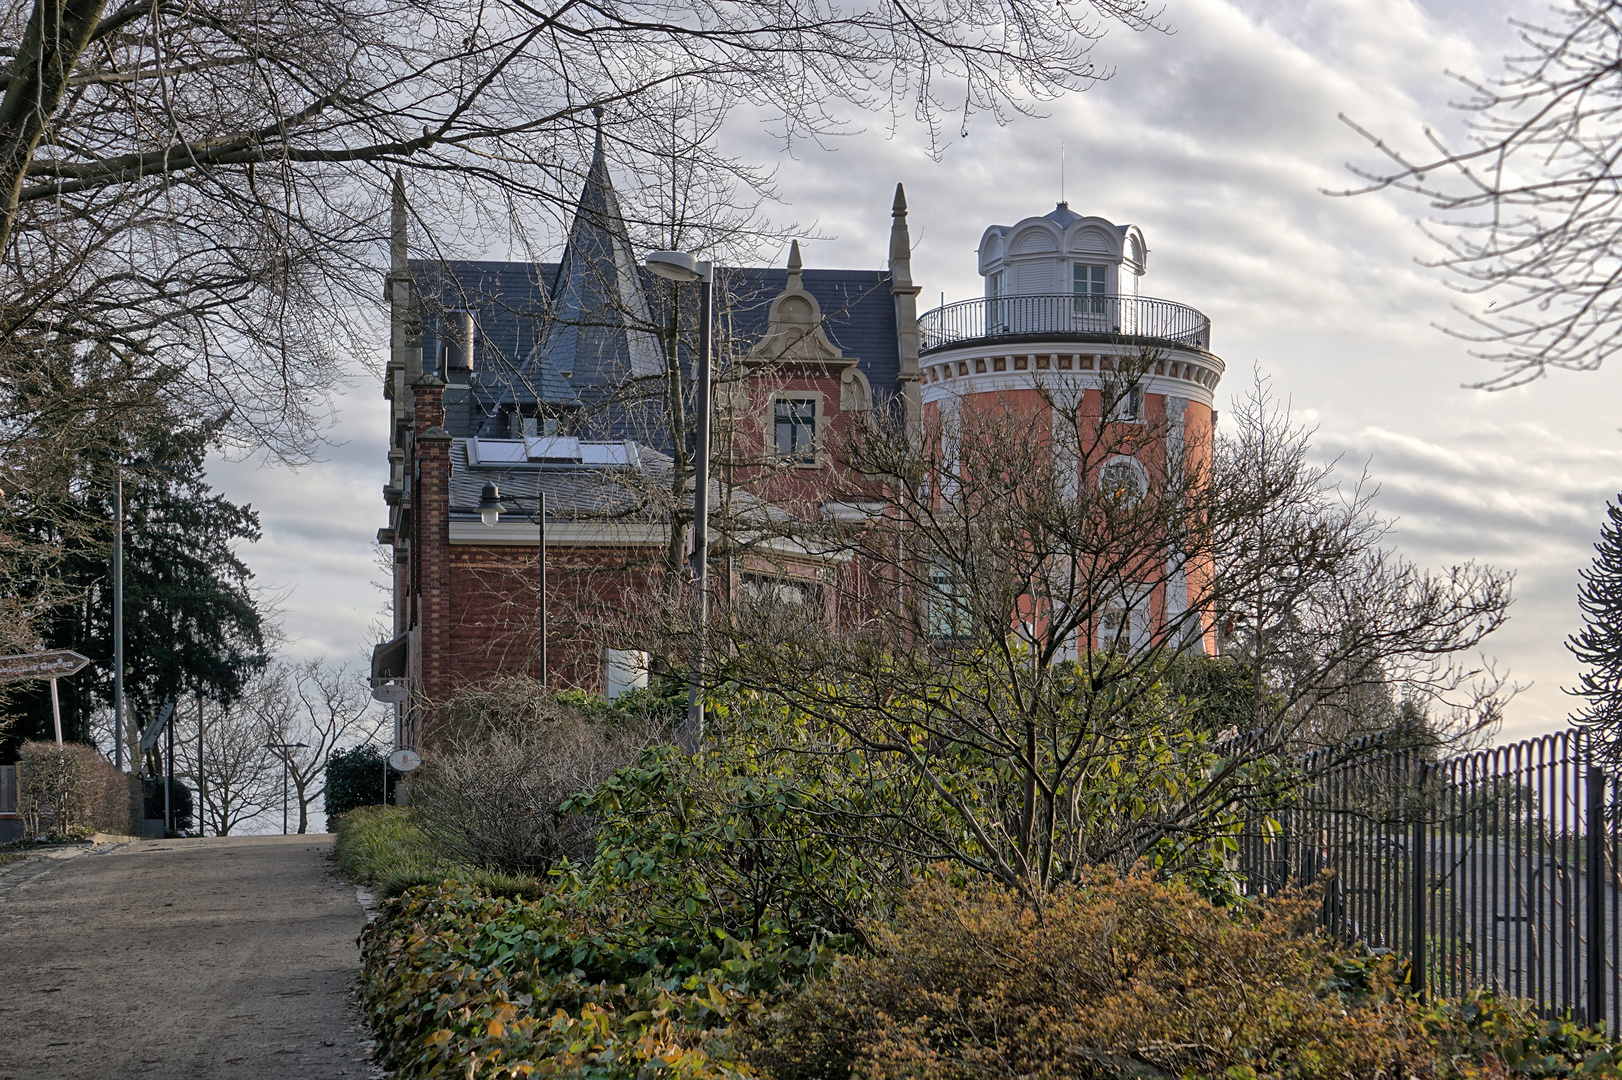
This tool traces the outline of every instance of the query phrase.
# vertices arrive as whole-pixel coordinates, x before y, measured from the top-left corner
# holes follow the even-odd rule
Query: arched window
[[[1142,498],[1147,492],[1147,478],[1140,463],[1129,457],[1121,456],[1112,459],[1104,465],[1100,472],[1100,487],[1106,497],[1130,503]]]

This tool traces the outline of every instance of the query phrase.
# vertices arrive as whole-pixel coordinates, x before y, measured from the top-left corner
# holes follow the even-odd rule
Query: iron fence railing
[[[920,315],[921,350],[925,352],[973,340],[1028,337],[1073,338],[1116,338],[1147,341],[1208,351],[1210,346],[1210,319],[1196,309],[1166,300],[1103,294],[1030,294],[960,301],[940,307]]]
[[[1370,745],[1365,751],[1308,759],[1308,780],[1287,804],[1245,831],[1238,860],[1252,892],[1272,892],[1291,882],[1324,882],[1323,923],[1337,936],[1396,951],[1410,960],[1415,984],[1431,995],[1454,996],[1479,987],[1530,1001],[1549,1015],[1567,1010],[1592,1022],[1603,1018],[1614,1031],[1622,1018],[1616,985],[1622,958],[1622,906],[1619,902],[1618,782],[1591,754],[1587,732],[1572,730],[1436,762],[1417,752]]]

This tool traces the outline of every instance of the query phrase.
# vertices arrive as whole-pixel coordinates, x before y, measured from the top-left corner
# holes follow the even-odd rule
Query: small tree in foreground
[[[759,695],[807,723],[778,753],[842,758],[885,779],[881,804],[805,815],[805,827],[885,836],[898,857],[916,864],[944,858],[1036,896],[1103,862],[1126,868],[1146,857],[1168,871],[1209,871],[1220,879],[1238,829],[1293,788],[1300,754],[1363,735],[1386,714],[1361,701],[1374,686],[1438,704],[1449,736],[1464,738],[1497,719],[1500,683],[1464,657],[1506,618],[1509,575],[1472,563],[1429,574],[1381,548],[1384,532],[1361,485],[1342,491],[1328,469],[1312,464],[1309,439],[1259,387],[1230,423],[1233,434],[1197,447],[1198,432],[1156,430],[1153,424],[1098,423],[1080,393],[967,404],[926,426],[921,439],[898,418],[880,417],[833,451],[848,469],[830,473],[821,505],[883,507],[862,518],[803,515],[761,523],[833,564],[814,590],[741,592],[714,615],[711,676],[716,694]],[[1234,670],[1192,679],[1181,669],[1219,640]],[[672,610],[664,624],[679,645],[687,613]],[[1184,446],[1184,454],[1155,457],[1155,446]]]
[[[1591,567],[1579,570],[1580,581],[1578,603],[1586,621],[1581,631],[1567,639],[1566,646],[1588,669],[1579,676],[1579,685],[1569,692],[1586,699],[1586,707],[1572,719],[1595,730],[1605,754],[1613,761],[1622,756],[1622,495],[1606,506],[1607,521],[1602,525]]]

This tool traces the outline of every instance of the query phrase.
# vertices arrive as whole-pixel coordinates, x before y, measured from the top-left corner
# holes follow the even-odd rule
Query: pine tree
[[[165,698],[199,692],[218,703],[236,699],[248,679],[266,664],[266,623],[237,547],[259,538],[258,514],[213,491],[206,479],[206,453],[219,442],[220,420],[188,416],[159,393],[137,402],[101,400],[97,355],[45,355],[38,365],[45,374],[26,386],[0,379],[0,412],[33,416],[27,435],[0,448],[23,453],[17,459],[0,455],[0,476],[8,493],[0,503],[0,620],[12,609],[30,613],[22,634],[0,635],[10,648],[71,648],[92,659],[92,666],[59,685],[64,737],[86,741],[92,714],[110,705],[113,696],[111,564],[114,527],[113,478],[122,475],[124,498],[124,636],[126,714],[138,728],[156,714]],[[0,738],[0,761],[8,760],[20,740],[51,737],[53,726],[48,684],[29,681],[0,687],[0,712],[17,720]],[[58,411],[50,402],[59,396],[69,404]],[[102,401],[97,408],[78,408],[88,401]],[[63,432],[70,420],[79,430]]]
[[[1572,718],[1578,723],[1594,728],[1606,755],[1614,760],[1622,757],[1622,494],[1616,502],[1607,503],[1607,521],[1602,525],[1599,542],[1595,546],[1596,556],[1589,568],[1580,571],[1579,604],[1586,621],[1581,631],[1567,640],[1567,648],[1589,669],[1580,675],[1578,687],[1567,691],[1586,700],[1586,706]]]

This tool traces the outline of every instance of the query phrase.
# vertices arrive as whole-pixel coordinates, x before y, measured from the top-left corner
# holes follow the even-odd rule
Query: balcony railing
[[[1050,338],[1085,340],[1118,339],[1210,351],[1210,319],[1198,310],[1166,300],[1102,294],[1031,294],[960,301],[931,310],[920,317],[921,351],[926,352],[971,341],[1005,338]]]

